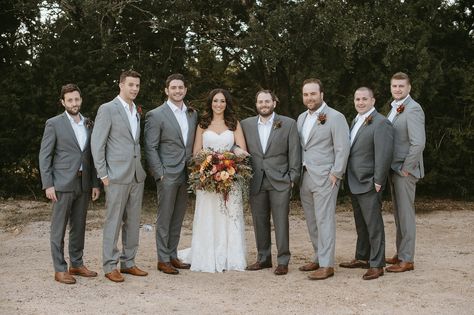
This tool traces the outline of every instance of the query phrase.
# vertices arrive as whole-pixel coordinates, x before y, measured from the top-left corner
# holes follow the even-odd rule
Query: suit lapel
[[[364,122],[359,129],[356,134],[351,146],[354,146],[361,133],[368,127],[368,125],[365,120]],[[375,110],[366,118],[371,117],[373,123],[374,116],[377,114],[377,111]]]
[[[167,117],[167,119],[171,124],[178,134],[182,144],[185,145],[180,126],[173,112],[167,103],[166,102],[162,105],[165,106],[164,111],[164,113]],[[188,120],[188,132],[190,128],[189,127],[189,117]]]
[[[281,123],[279,116],[275,113],[274,119],[273,121],[273,125],[272,125],[268,140],[267,139],[267,144],[265,149],[265,153],[267,153],[269,149],[271,143],[273,139],[275,134],[277,131],[278,130],[274,127],[277,122],[280,122],[280,126],[281,124]],[[279,127],[281,128],[281,126]]]
[[[78,149],[81,150],[77,139],[74,131],[71,125],[71,123],[66,113],[63,113],[63,120],[62,118],[64,128],[68,134],[68,138],[72,138]]]
[[[312,127],[308,137],[307,143],[309,143],[309,142],[315,134],[316,133],[316,129],[322,124],[319,121],[319,115],[325,114],[326,116],[326,121],[327,119],[327,113],[329,106],[326,104],[325,108],[319,113],[315,115],[317,115],[317,117],[315,121],[313,126]],[[324,122],[327,123],[327,122],[328,121]]]
[[[188,133],[187,138],[188,140],[186,145],[189,143],[193,143],[191,142],[190,142],[191,136],[192,138],[193,131],[195,128],[194,124],[195,124],[193,116],[193,112],[189,111],[189,107],[186,113],[186,115],[188,126]],[[183,142],[184,144],[184,140],[183,138]],[[181,132],[180,133],[181,135]]]
[[[136,138],[133,136],[129,120],[125,109],[123,105],[119,99],[117,97],[114,101],[118,111],[120,115],[128,129],[130,134],[132,136],[132,140]],[[138,131],[138,128],[137,129]]]

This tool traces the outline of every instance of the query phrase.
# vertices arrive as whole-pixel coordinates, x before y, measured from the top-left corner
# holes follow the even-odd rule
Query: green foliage
[[[58,102],[60,86],[69,82],[76,82],[83,91],[83,113],[93,118],[100,104],[112,99],[118,92],[118,76],[122,70],[133,68],[142,74],[142,86],[138,101],[147,112],[165,100],[164,82],[169,73],[182,72],[189,82],[187,99],[198,109],[203,109],[207,94],[212,88],[222,87],[230,90],[237,103],[236,110],[241,119],[254,114],[254,96],[259,88],[273,89],[279,97],[278,113],[295,117],[304,110],[301,100],[301,82],[310,76],[321,78],[325,85],[325,100],[351,120],[355,114],[352,100],[353,90],[362,85],[375,89],[378,111],[388,112],[390,75],[398,71],[408,72],[412,79],[412,94],[425,109],[427,138],[425,153],[426,177],[419,185],[420,193],[467,198],[474,195],[474,164],[473,160],[474,140],[474,60],[474,8],[470,1],[419,0],[411,1],[390,0],[384,1],[293,0],[277,1],[228,0],[222,1],[153,0],[83,1],[0,0],[0,57],[1,80],[0,117],[1,121],[0,144],[3,152],[0,162],[0,195],[39,192],[40,187],[37,168],[37,157],[45,120],[63,111]]]

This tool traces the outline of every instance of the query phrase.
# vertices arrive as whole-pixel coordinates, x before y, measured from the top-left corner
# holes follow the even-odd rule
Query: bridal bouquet
[[[248,157],[240,157],[229,151],[218,152],[207,149],[203,149],[192,159],[190,164],[189,185],[189,190],[195,194],[197,189],[222,194],[224,201],[228,200],[229,194],[234,185],[239,185],[242,189],[244,197],[248,189],[248,183],[252,175],[252,171]]]

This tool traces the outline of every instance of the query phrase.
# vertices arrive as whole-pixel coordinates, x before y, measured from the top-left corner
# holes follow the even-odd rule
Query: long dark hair
[[[232,109],[233,105],[232,98],[229,92],[224,89],[219,88],[211,91],[208,96],[206,104],[206,111],[202,116],[200,120],[199,125],[202,129],[207,129],[211,123],[213,116],[212,103],[214,96],[221,92],[224,96],[226,101],[226,107],[224,111],[224,121],[229,130],[234,131],[236,130],[238,121],[235,114]]]

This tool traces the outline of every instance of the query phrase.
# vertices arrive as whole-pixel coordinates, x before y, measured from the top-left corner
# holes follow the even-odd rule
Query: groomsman
[[[349,262],[343,262],[339,266],[345,268],[369,268],[363,276],[364,280],[376,279],[384,273],[383,268],[385,264],[385,242],[384,225],[381,211],[382,205],[382,192],[385,187],[393,152],[393,128],[390,122],[374,108],[375,101],[373,91],[365,86],[355,90],[354,101],[355,108],[358,113],[352,124],[350,133],[351,147],[347,169],[347,178],[351,196],[357,235],[355,258]]]
[[[107,212],[103,235],[103,268],[106,278],[114,282],[124,282],[121,272],[137,276],[146,276],[148,273],[138,268],[135,264],[135,259],[139,242],[139,230],[145,174],[141,164],[140,135],[140,113],[134,103],[140,88],[140,74],[132,70],[122,72],[119,81],[120,94],[111,101],[100,106],[97,114],[95,127],[92,136],[92,152],[98,175],[105,187],[107,200]],[[122,232],[122,253],[118,250],[117,245],[120,228]],[[120,260],[120,271],[116,268]]]
[[[189,269],[190,265],[179,260],[177,256],[177,249],[179,242],[181,229],[186,209],[188,195],[187,190],[187,162],[191,159],[197,121],[197,112],[185,105],[184,100],[187,90],[186,84],[183,74],[172,74],[166,79],[165,90],[168,100],[163,104],[147,113],[145,125],[145,150],[149,168],[156,182],[158,205],[156,227],[156,243],[158,260],[157,269],[167,274],[175,275],[179,273],[178,269]]]
[[[275,235],[278,254],[277,259],[278,265],[273,273],[277,275],[284,275],[288,273],[288,263],[290,259],[289,240],[289,206],[291,191],[294,183],[298,181],[300,174],[301,151],[296,123],[293,119],[274,113],[278,98],[270,90],[261,90],[256,95],[256,108],[259,115],[245,119],[241,123],[251,160],[254,173],[250,185],[250,204],[251,208],[258,254],[257,262],[247,267],[247,270],[258,270],[272,267],[271,246],[271,232],[270,215],[272,216],[275,229]]]
[[[391,79],[392,107],[388,117],[394,128],[394,149],[391,170],[389,177],[396,228],[396,243],[397,253],[391,258],[386,259],[386,262],[393,265],[386,268],[386,272],[402,272],[414,270],[415,239],[416,235],[416,223],[414,202],[415,198],[416,184],[418,180],[424,177],[423,154],[426,139],[425,134],[425,116],[421,107],[409,94],[411,90],[410,80],[407,74],[399,72],[393,75]]]
[[[73,275],[88,277],[96,277],[97,273],[86,268],[83,262],[83,255],[87,209],[90,198],[94,201],[98,199],[100,194],[99,184],[93,164],[90,148],[90,139],[92,122],[80,114],[82,99],[79,87],[73,83],[62,86],[60,97],[61,104],[65,107],[65,112],[50,119],[46,123],[39,154],[39,165],[42,183],[47,198],[53,201],[50,241],[56,281],[67,284],[74,284],[76,281]],[[71,263],[69,270],[64,257],[64,238],[68,221],[70,226],[69,237],[69,256]]]
[[[336,225],[335,212],[337,197],[341,180],[345,171],[350,148],[349,135],[349,129],[344,115],[330,107],[323,101],[324,93],[323,86],[320,80],[312,78],[304,81],[302,90],[303,94],[303,102],[308,109],[298,117],[297,123],[302,149],[302,159],[303,169],[300,196],[315,254],[313,261],[299,268],[302,271],[315,271],[308,276],[312,280],[322,280],[334,275],[334,267]]]

